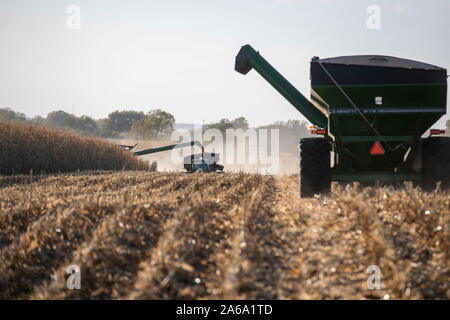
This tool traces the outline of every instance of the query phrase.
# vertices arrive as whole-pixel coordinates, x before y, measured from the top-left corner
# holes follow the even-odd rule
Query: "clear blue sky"
[[[357,0],[189,0],[129,0],[125,1],[99,0],[0,0],[0,107],[9,107],[30,115],[45,115],[50,111],[58,109],[99,118],[117,109],[132,109],[146,111],[156,108],[162,108],[174,114],[178,122],[198,123],[244,116],[254,125],[268,124],[276,120],[303,119],[301,115],[260,77],[253,71],[244,77],[234,71],[234,59],[241,45],[248,43],[254,47],[303,93],[309,97],[309,63],[312,56],[328,57],[357,54],[383,54],[423,61],[450,69],[449,18],[450,0]],[[367,15],[366,10],[369,5],[378,5],[381,10],[381,30],[369,30],[366,26]],[[69,15],[66,11],[69,5],[77,5],[81,10],[81,30],[68,30],[66,23]]]

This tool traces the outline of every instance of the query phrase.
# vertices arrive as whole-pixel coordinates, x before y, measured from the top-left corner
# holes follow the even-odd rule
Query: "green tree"
[[[239,117],[235,119],[231,122],[233,128],[236,129],[241,129],[246,130],[249,128],[249,124],[245,117]]]
[[[277,121],[270,125],[261,127],[262,128],[271,128],[283,130],[285,131],[296,132],[300,134],[300,136],[303,136],[309,132],[307,123],[306,121],[294,120],[289,120],[285,121]]]
[[[61,128],[68,127],[72,127],[75,125],[76,121],[76,116],[73,115],[68,113],[61,110],[57,110],[59,111],[55,111],[48,113],[46,120],[46,125],[50,127],[57,127]]]
[[[45,125],[50,127],[55,128],[66,130],[83,135],[90,135],[88,136],[97,135],[99,132],[97,122],[93,119],[87,116],[78,117],[72,114],[60,110],[49,113],[45,121]]]
[[[145,114],[141,112],[129,110],[127,111],[116,111],[109,114],[107,119],[104,123],[103,129],[105,132],[109,132],[113,134],[118,133],[128,132],[131,130],[131,126],[136,122],[144,118]]]
[[[11,110],[13,109],[7,108],[1,108],[0,111],[0,120],[2,120],[8,122],[23,122],[27,119],[26,118],[25,114],[18,112]]]
[[[138,138],[149,139],[159,139],[167,137],[173,132],[175,123],[175,119],[173,115],[167,112],[160,109],[149,111],[146,116],[138,121],[132,124],[131,128],[131,132]]]
[[[97,122],[93,119],[87,116],[82,116],[78,118],[73,129],[74,129],[85,135],[95,135],[98,133],[98,129]]]
[[[232,129],[233,127],[232,121],[228,120],[230,119],[223,118],[218,122],[209,124],[208,126],[207,124],[207,129],[217,129],[224,133],[228,129]]]
[[[31,119],[31,122],[35,123],[33,124],[43,125],[45,123],[46,119],[38,115],[37,115]]]
[[[213,123],[211,123],[207,125],[207,129],[217,129],[221,131],[221,132],[225,134],[226,130],[229,129],[241,129],[246,130],[249,128],[249,124],[247,120],[243,117],[239,117],[233,120],[230,120],[226,118],[222,118],[219,122]]]

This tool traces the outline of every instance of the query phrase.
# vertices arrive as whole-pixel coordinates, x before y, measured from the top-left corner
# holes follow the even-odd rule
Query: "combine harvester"
[[[421,138],[427,130],[446,113],[447,85],[447,69],[420,62],[393,57],[376,55],[346,56],[325,59],[311,58],[311,102],[306,98],[258,53],[249,45],[244,45],[236,56],[235,70],[245,75],[253,68],[313,124],[312,133],[320,136],[316,138],[304,138],[300,140],[300,196],[310,197],[317,193],[329,192],[331,181],[349,182],[354,181],[368,182],[379,181],[415,181],[427,189],[435,187],[437,181],[441,181],[443,189],[450,183],[450,137],[434,137],[445,132],[431,128],[428,138]],[[330,165],[331,151],[334,151],[334,167]]]
[[[184,167],[186,171],[190,173],[195,172],[217,172],[215,171],[223,172],[224,166],[217,164],[220,156],[219,153],[205,153],[203,145],[198,141],[190,141],[190,142],[175,144],[156,148],[152,148],[134,152],[132,153],[136,156],[151,154],[180,148],[193,146],[195,145],[201,148],[202,151],[201,154],[195,154],[188,156],[184,157]],[[125,145],[121,145],[124,149],[129,150],[134,148],[138,145],[136,144],[132,146]]]

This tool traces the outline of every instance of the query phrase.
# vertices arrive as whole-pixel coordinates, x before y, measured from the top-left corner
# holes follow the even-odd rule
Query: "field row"
[[[450,197],[448,192],[425,193],[409,184],[399,189],[333,185],[332,195],[302,200],[298,195],[298,176],[278,177],[245,174],[195,174],[123,171],[119,172],[96,172],[42,176],[31,184],[27,176],[0,177],[0,298],[65,299],[72,298],[155,299],[192,298],[316,299],[328,298],[449,298]],[[81,290],[68,290],[66,284],[67,266],[78,265],[81,270]],[[379,266],[381,281],[379,290],[371,290],[367,284],[369,266]]]

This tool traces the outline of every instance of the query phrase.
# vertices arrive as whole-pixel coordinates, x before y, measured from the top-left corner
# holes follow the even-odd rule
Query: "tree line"
[[[132,136],[139,139],[163,139],[169,137],[174,130],[175,122],[174,116],[168,112],[158,109],[152,110],[146,113],[139,111],[130,110],[120,111],[115,111],[109,114],[107,118],[96,120],[88,116],[83,115],[79,117],[61,110],[55,111],[48,113],[46,117],[36,116],[32,118],[27,118],[25,114],[13,110],[9,108],[4,108],[0,110],[0,120],[8,122],[26,122],[34,125],[67,131],[85,136],[92,136],[108,138],[115,138]]]
[[[107,138],[133,137],[138,139],[157,140],[169,140],[175,128],[175,117],[170,113],[161,109],[155,109],[145,113],[141,111],[129,110],[112,112],[105,118],[97,120],[87,116],[77,116],[61,110],[55,111],[48,113],[46,117],[36,116],[32,118],[27,118],[25,114],[13,110],[9,108],[4,108],[0,110],[0,120],[11,122],[27,122],[39,126],[52,128],[79,134],[85,136],[91,136]],[[306,121],[294,120],[276,121],[269,125],[258,127],[268,129],[280,129],[280,139],[289,145],[296,146],[298,138],[309,134],[309,132]],[[227,129],[238,129],[247,130],[249,127],[249,123],[245,117],[239,117],[234,119],[223,118],[218,121],[207,124],[203,126],[203,130],[210,129],[218,129],[225,135]],[[450,125],[450,120],[447,124]]]

